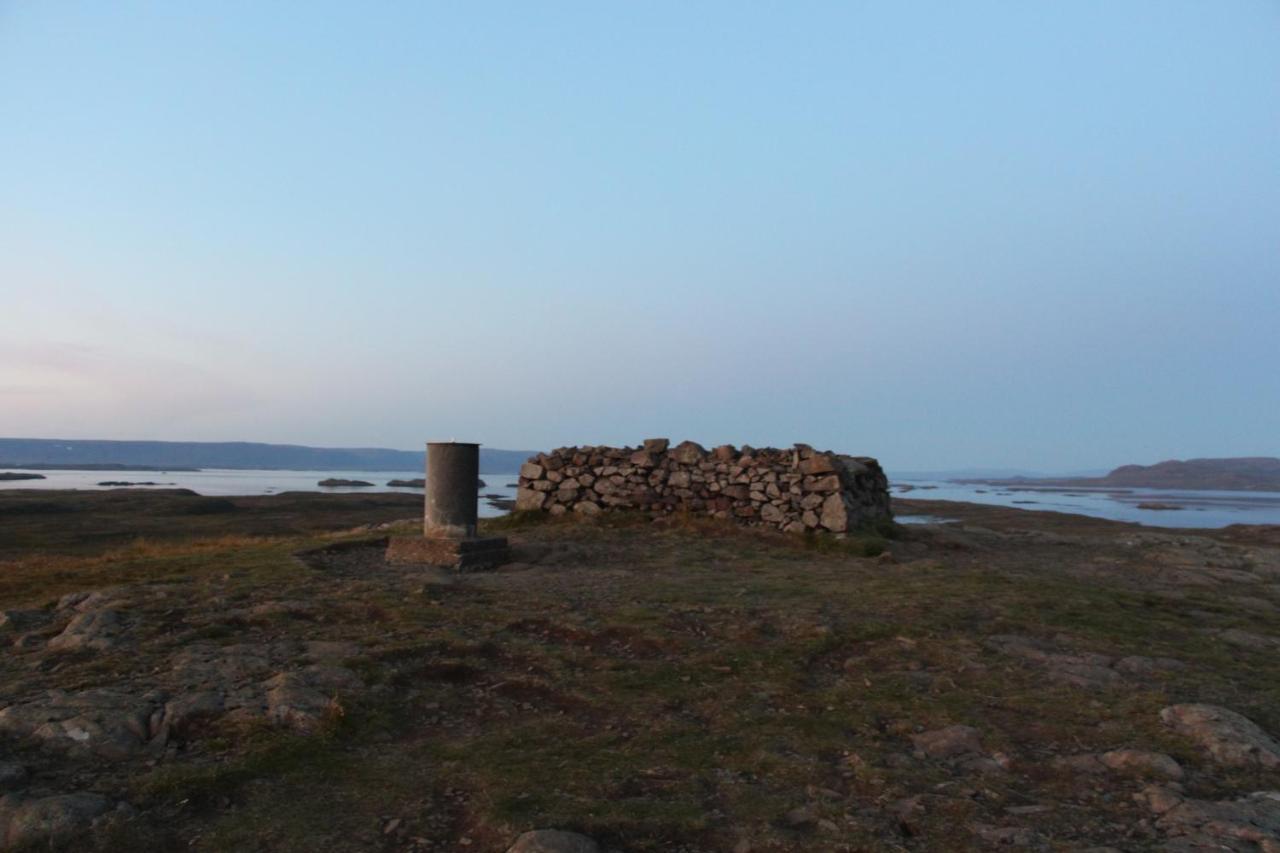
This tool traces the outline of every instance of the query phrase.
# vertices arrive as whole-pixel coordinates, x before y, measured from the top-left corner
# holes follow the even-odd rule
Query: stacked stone
[[[517,511],[544,511],[556,516],[571,512],[589,516],[610,510],[643,511],[654,515],[681,512],[733,520],[743,525],[770,527],[793,533],[821,530],[839,534],[892,519],[887,479],[875,458],[839,456],[800,443],[789,449],[720,446],[709,451],[689,440],[670,448],[668,439],[648,439],[638,448],[566,447],[533,456],[521,468],[516,507]]]

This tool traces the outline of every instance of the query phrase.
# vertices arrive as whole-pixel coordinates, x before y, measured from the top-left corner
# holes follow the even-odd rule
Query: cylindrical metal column
[[[427,442],[424,534],[430,538],[474,538],[477,530],[479,462],[479,443]]]

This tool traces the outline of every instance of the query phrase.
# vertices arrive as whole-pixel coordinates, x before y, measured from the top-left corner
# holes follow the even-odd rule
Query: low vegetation
[[[178,663],[195,648],[239,662],[263,652],[263,678],[313,659],[353,676],[306,716],[217,714],[106,759],[5,727],[0,710],[0,741],[29,772],[18,798],[88,791],[113,804],[89,829],[55,842],[76,850],[504,850],[522,830],[550,827],[580,832],[618,851],[733,851],[1149,848],[1194,836],[1203,829],[1167,820],[1150,802],[1161,791],[1183,803],[1220,803],[1280,786],[1280,771],[1262,764],[1225,765],[1160,718],[1165,707],[1194,701],[1231,708],[1268,732],[1280,734],[1280,640],[1273,637],[1280,597],[1280,549],[1246,533],[1194,534],[1002,509],[967,508],[956,525],[882,530],[846,540],[751,534],[712,521],[675,518],[659,525],[624,513],[585,521],[520,514],[485,525],[512,540],[516,561],[498,571],[459,576],[383,563],[378,524],[414,514],[421,498],[375,495],[235,500],[231,512],[185,515],[186,495],[128,497],[154,503],[80,505],[80,496],[46,493],[30,500],[75,508],[3,515],[0,609],[51,614],[34,642],[11,625],[0,674],[0,707],[38,702],[51,688],[73,693],[108,688],[137,698],[160,686],[169,702],[184,696]],[[61,626],[60,596],[108,589],[125,627],[100,647],[48,648]],[[1125,749],[1174,761],[1179,779],[1156,759],[1101,758]],[[233,694],[250,688],[229,676],[199,688]],[[1232,837],[1223,849],[1263,850],[1261,841]]]

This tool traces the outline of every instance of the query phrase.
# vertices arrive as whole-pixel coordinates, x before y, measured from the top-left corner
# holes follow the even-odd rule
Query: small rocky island
[[[370,487],[374,485],[373,483],[361,480],[334,478],[329,478],[318,482],[318,486],[327,488],[344,487]]]
[[[41,480],[46,479],[45,475],[23,472],[0,472],[0,481],[12,481]]]

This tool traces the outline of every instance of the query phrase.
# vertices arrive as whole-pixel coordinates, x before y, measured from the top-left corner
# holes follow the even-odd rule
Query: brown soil
[[[1280,811],[1262,792],[1280,789],[1280,769],[1266,757],[1280,726],[1280,666],[1275,608],[1280,604],[1280,541],[1274,529],[1171,531],[1050,513],[927,501],[894,501],[898,511],[955,517],[959,523],[911,528],[889,543],[763,536],[708,524],[655,524],[629,517],[562,523],[513,518],[485,529],[512,538],[515,561],[497,571],[464,575],[385,563],[378,523],[406,507],[341,504],[360,497],[259,499],[147,542],[94,548],[94,529],[122,530],[125,514],[76,509],[84,525],[20,530],[24,546],[2,549],[0,695],[0,821],[26,828],[36,807],[63,815],[71,835],[22,836],[76,850],[505,850],[525,829],[576,830],[617,851],[1084,849],[1277,849]],[[189,498],[150,505],[156,531]],[[367,526],[335,535],[300,532],[359,523]]]

